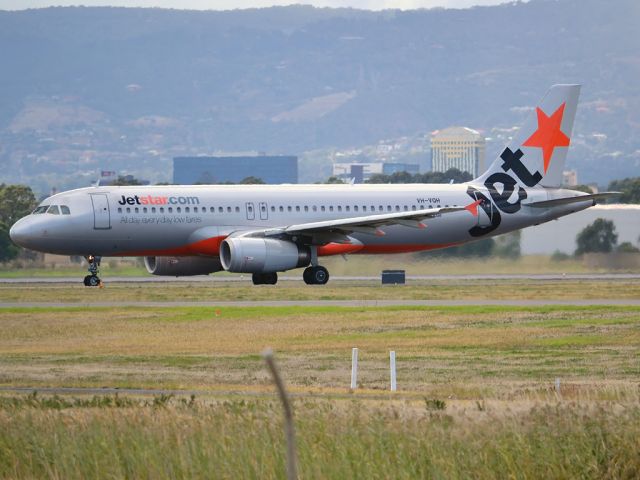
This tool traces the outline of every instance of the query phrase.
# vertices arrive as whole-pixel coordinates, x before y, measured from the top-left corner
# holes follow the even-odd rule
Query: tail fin
[[[530,187],[537,185],[552,187],[559,187],[562,183],[562,176],[571,135],[580,91],[580,85],[554,85],[548,91],[535,110],[530,114],[525,123],[499,157],[494,161],[486,172],[474,181],[484,183],[487,178],[497,172],[506,172],[511,169],[520,179],[524,184]]]

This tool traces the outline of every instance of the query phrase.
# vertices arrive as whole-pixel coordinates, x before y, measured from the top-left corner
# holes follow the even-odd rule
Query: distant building
[[[238,183],[248,177],[256,177],[268,184],[276,184],[289,183],[294,184],[298,182],[298,158],[294,156],[276,156],[259,155],[255,156],[215,156],[177,157],[173,159],[173,184],[213,184],[229,182]]]
[[[432,170],[436,172],[444,172],[452,168],[454,168],[471,173],[475,178],[485,170],[485,157],[486,143],[484,137],[478,132],[469,128],[463,127],[450,127],[437,132],[432,136],[431,143]]]
[[[381,174],[390,175],[397,172],[406,172],[411,174],[415,174],[419,173],[419,164],[397,163],[391,163],[373,162],[371,163],[337,163],[333,164],[333,168],[332,175],[346,181],[354,180],[354,183],[362,183],[370,178],[373,174]]]
[[[569,187],[578,185],[578,180],[577,171],[575,170],[565,170],[567,171],[563,171],[563,186],[567,186]]]

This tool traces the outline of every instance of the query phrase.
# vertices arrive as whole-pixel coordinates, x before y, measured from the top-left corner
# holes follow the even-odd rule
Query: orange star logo
[[[538,128],[523,144],[523,146],[536,147],[542,148],[543,152],[544,166],[544,171],[546,174],[552,156],[554,148],[559,147],[569,146],[571,140],[560,129],[565,106],[564,102],[551,116],[547,116],[539,107],[536,108],[538,124]]]

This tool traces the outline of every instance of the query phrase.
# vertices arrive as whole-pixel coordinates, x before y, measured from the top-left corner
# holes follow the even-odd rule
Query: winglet
[[[478,206],[482,201],[483,200],[478,200],[464,207],[466,211],[467,209],[473,216],[477,217],[478,215]]]

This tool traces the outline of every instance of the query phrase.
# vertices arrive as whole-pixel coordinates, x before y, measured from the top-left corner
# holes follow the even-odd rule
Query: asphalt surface
[[[541,281],[560,280],[596,280],[611,281],[636,280],[640,279],[640,274],[471,274],[469,275],[406,275],[406,281],[434,281],[438,280],[445,281],[498,280],[537,280]],[[251,275],[241,276],[208,276],[170,277],[149,275],[140,277],[103,276],[103,282],[108,283],[151,283],[174,282],[204,282],[215,283],[242,282],[251,283]],[[32,283],[81,284],[84,274],[80,274],[76,277],[36,277],[0,278],[0,284],[27,284]],[[380,282],[381,276],[331,276],[330,282],[349,281],[365,281]],[[302,281],[302,276],[279,276],[278,281]]]

